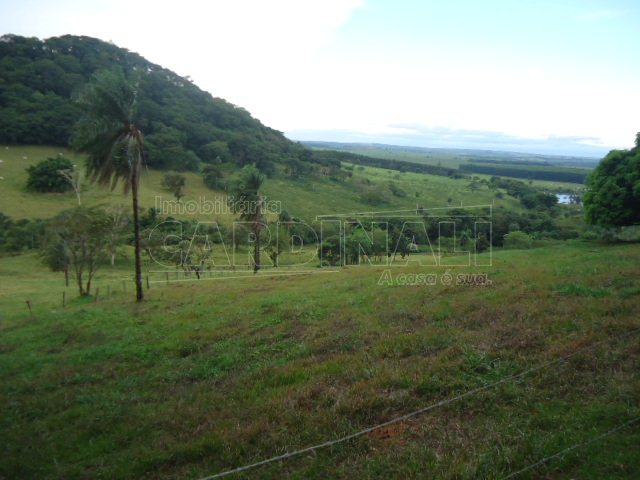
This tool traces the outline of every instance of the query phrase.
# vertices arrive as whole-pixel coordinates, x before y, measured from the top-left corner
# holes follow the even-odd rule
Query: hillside
[[[239,165],[254,163],[266,173],[273,173],[276,163],[289,164],[309,160],[309,153],[305,148],[285,138],[282,133],[265,126],[243,109],[201,90],[189,80],[146,60],[138,54],[94,38],[67,35],[43,40],[4,34],[0,39],[0,144],[44,145],[67,146],[78,111],[72,100],[75,93],[99,70],[117,68],[126,72],[139,86],[138,108],[139,114],[138,122],[146,137],[149,167],[182,170],[198,170],[201,162],[233,162]]]
[[[291,178],[287,176],[276,176],[265,180],[264,193],[268,198],[282,202],[282,207],[295,216],[307,220],[313,220],[316,215],[405,208],[446,206],[449,198],[454,205],[466,204],[494,204],[497,208],[520,211],[517,201],[513,197],[495,198],[495,193],[486,186],[476,190],[469,190],[469,180],[411,172],[401,172],[371,167],[358,166],[353,172],[351,178],[339,181],[323,177]],[[27,167],[61,152],[82,166],[83,158],[64,149],[50,147],[0,146],[0,175],[3,194],[0,198],[0,212],[15,219],[26,218],[49,218],[62,211],[74,207],[76,200],[74,193],[52,194],[30,192],[25,189],[27,178]],[[142,174],[140,205],[145,209],[155,206],[156,198],[172,200],[171,193],[161,187],[163,171],[149,169]],[[84,205],[117,204],[129,205],[129,198],[123,195],[119,188],[114,191],[84,181],[82,200]],[[197,202],[201,199],[212,201],[219,199],[224,202],[224,190],[212,191],[205,186],[200,176],[194,172],[185,172],[187,182],[183,202]],[[362,196],[372,189],[378,189],[381,193],[380,203],[369,204]],[[229,214],[215,217],[219,221],[230,224],[236,217]],[[211,216],[196,213],[188,217],[203,220],[212,220]],[[389,185],[396,187],[396,196],[389,189]]]
[[[426,478],[456,479],[501,478],[574,445],[586,443],[640,415],[638,327],[640,252],[638,245],[600,246],[573,242],[536,250],[495,252],[493,268],[453,268],[452,273],[488,272],[492,287],[378,286],[383,267],[348,268],[336,273],[273,276],[266,274],[186,282],[152,283],[144,305],[133,305],[120,284],[130,267],[105,268],[98,282],[102,299],[76,299],[64,310],[60,304],[64,284],[60,273],[41,272],[33,254],[7,258],[0,265],[2,317],[0,351],[0,373],[4,451],[0,458],[1,478],[200,478],[287,452],[338,438],[435,404],[433,409],[337,445],[229,477],[272,479]],[[636,424],[539,466],[518,478],[639,478],[639,431]],[[397,268],[393,275],[444,272],[416,265]],[[37,287],[39,297],[28,296],[27,289]],[[31,297],[33,316],[24,303]]]

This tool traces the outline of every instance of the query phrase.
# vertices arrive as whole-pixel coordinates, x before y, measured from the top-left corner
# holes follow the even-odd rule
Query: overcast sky
[[[45,38],[69,33],[92,36],[116,43],[182,75],[189,75],[199,87],[249,110],[257,119],[295,139],[378,142],[424,146],[502,149],[565,154],[599,155],[611,148],[630,148],[640,127],[640,3],[636,0],[564,0],[527,2],[511,0],[289,0],[140,1],[0,0],[0,32]]]

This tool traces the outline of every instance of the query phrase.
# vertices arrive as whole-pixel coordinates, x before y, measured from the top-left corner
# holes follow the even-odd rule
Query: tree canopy
[[[27,189],[43,193],[50,192],[62,193],[71,190],[72,186],[66,178],[61,173],[61,171],[71,170],[74,168],[72,161],[66,158],[59,156],[60,157],[49,158],[27,168],[28,177],[27,182]]]
[[[640,224],[640,132],[636,138],[636,146],[629,150],[613,150],[603,159],[587,179],[587,191],[584,196],[584,201],[586,220],[591,224],[609,228]]]

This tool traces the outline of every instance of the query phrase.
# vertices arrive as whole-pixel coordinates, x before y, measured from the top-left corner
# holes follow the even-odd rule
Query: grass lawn
[[[0,478],[92,479],[97,478],[198,478],[346,435],[592,346],[568,360],[338,445],[239,474],[232,478],[296,479],[355,478],[501,478],[568,447],[586,441],[640,415],[640,334],[618,337],[640,327],[640,245],[604,245],[574,242],[530,250],[494,251],[493,266],[448,268],[449,273],[487,273],[492,286],[379,286],[384,267],[347,267],[338,272],[290,276],[251,275],[247,277],[153,284],[143,305],[135,305],[132,292],[115,289],[95,304],[92,299],[73,299],[64,310],[59,303],[61,275],[43,272],[32,255],[4,258],[0,263],[0,401],[2,405]],[[517,478],[640,479],[640,424],[636,424],[529,471]],[[102,269],[105,283],[131,274],[127,259],[112,270]],[[446,273],[444,268],[409,266],[392,269],[394,277],[399,273]],[[38,290],[32,317],[20,297]]]

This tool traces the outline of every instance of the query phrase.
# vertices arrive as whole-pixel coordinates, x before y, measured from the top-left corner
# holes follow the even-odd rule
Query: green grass
[[[337,446],[253,470],[232,478],[436,478],[455,479],[499,478],[579,442],[583,442],[640,414],[639,336],[609,340],[640,326],[640,245],[605,246],[574,242],[530,250],[494,251],[493,267],[449,268],[450,274],[486,272],[492,281],[491,287],[433,286],[378,286],[383,267],[350,267],[334,273],[286,277],[265,276],[153,284],[142,306],[114,287],[111,298],[74,300],[64,309],[60,306],[61,275],[40,271],[35,257],[28,255],[1,259],[0,398],[2,404],[0,478],[197,478],[348,434],[601,342],[594,349],[559,364]],[[519,478],[631,479],[640,477],[640,427],[636,424],[592,445],[574,451]],[[104,268],[98,286],[131,274],[125,258],[114,269]],[[393,272],[443,274],[443,269],[409,266]],[[23,301],[29,294],[34,300],[34,315],[30,316]]]
[[[268,199],[282,202],[283,207],[293,215],[308,221],[313,220],[317,215],[399,209],[412,209],[419,205],[425,207],[446,207],[450,198],[453,206],[487,204],[495,203],[496,208],[519,209],[518,202],[513,198],[496,199],[494,193],[485,186],[475,192],[468,189],[469,181],[452,179],[445,177],[412,173],[403,173],[371,167],[355,168],[353,179],[344,183],[325,179],[294,180],[277,177],[266,181],[263,190]],[[15,218],[48,218],[77,204],[75,193],[57,194],[43,194],[26,191],[27,167],[49,157],[62,153],[82,165],[83,158],[55,147],[0,147],[0,176],[5,177],[0,182],[3,194],[0,198],[0,212]],[[156,206],[156,199],[173,200],[171,193],[161,187],[163,171],[148,170],[141,176],[140,203],[143,208]],[[85,206],[104,204],[123,204],[129,207],[130,199],[122,194],[119,187],[114,191],[85,182],[82,201]],[[362,182],[367,180],[384,187],[391,181],[407,193],[406,197],[395,197],[388,192],[386,201],[374,205],[368,204],[361,199]],[[219,200],[224,203],[224,192],[214,192],[205,187],[200,176],[194,173],[184,173],[187,178],[185,197],[182,202],[197,202],[202,198],[211,201]],[[187,217],[230,224],[236,218],[230,214],[215,215],[195,214]]]

